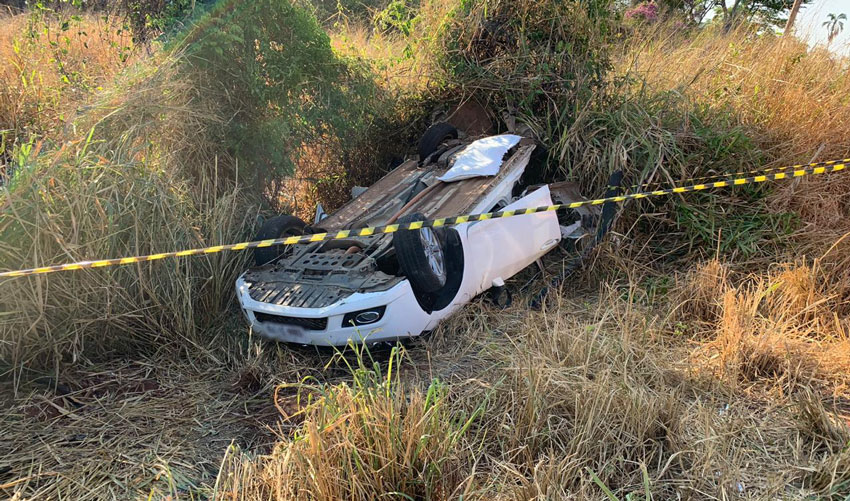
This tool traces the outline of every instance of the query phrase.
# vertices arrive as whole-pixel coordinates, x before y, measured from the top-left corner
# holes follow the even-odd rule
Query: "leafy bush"
[[[188,70],[202,93],[218,102],[227,121],[217,133],[222,145],[238,161],[240,172],[252,177],[260,190],[266,190],[269,199],[274,206],[282,188],[274,182],[293,173],[296,166],[307,158],[309,146],[316,144],[329,145],[342,159],[350,147],[363,137],[364,131],[378,119],[377,90],[362,68],[337,56],[331,48],[329,39],[309,10],[288,1],[262,0],[251,2],[225,2],[206,15],[177,45],[185,47]]]
[[[192,13],[197,4],[211,3],[212,0],[203,1],[193,0],[157,0],[153,1],[137,0],[121,0],[121,8],[136,41],[140,43],[144,43],[149,41],[176,24],[180,23]]]
[[[537,0],[531,2],[509,0],[492,3],[481,1],[462,2],[451,14],[436,37],[439,64],[444,71],[446,85],[466,89],[480,95],[481,100],[529,117],[546,117],[555,109],[565,107],[574,109],[573,104],[587,101],[605,85],[606,72],[610,67],[606,40],[610,15],[609,0],[594,0],[590,2]]]
[[[394,30],[404,35],[409,35],[415,18],[415,14],[412,7],[404,0],[392,0],[387,7],[376,14],[373,22],[376,28],[381,31],[389,31]]]

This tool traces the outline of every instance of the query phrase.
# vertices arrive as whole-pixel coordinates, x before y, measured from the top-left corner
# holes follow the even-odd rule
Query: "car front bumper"
[[[372,343],[416,336],[422,333],[431,321],[431,315],[423,311],[417,302],[409,283],[405,280],[385,291],[355,293],[329,306],[321,308],[301,308],[276,305],[257,301],[251,298],[244,280],[240,277],[235,285],[242,310],[254,332],[263,337],[277,341],[318,346],[343,346],[349,343]],[[361,325],[343,325],[344,320],[348,323],[357,313],[380,312],[380,317],[376,321]],[[367,319],[371,315],[363,315]]]

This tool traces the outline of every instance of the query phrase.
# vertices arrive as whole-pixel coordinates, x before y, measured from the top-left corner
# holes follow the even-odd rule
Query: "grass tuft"
[[[448,400],[448,387],[436,379],[423,389],[403,387],[398,371],[403,359],[400,351],[392,350],[383,370],[380,364],[368,367],[364,358],[372,356],[365,352],[357,352],[351,382],[333,385],[301,384],[277,388],[295,392],[289,399],[296,409],[290,413],[282,410],[284,423],[298,422],[292,434],[278,444],[271,453],[255,462],[244,456],[239,459],[229,458],[217,481],[219,493],[250,498],[329,500],[388,496],[400,499],[455,499],[463,494],[466,483],[465,458],[469,452],[463,439],[482,408],[469,415],[454,415]]]

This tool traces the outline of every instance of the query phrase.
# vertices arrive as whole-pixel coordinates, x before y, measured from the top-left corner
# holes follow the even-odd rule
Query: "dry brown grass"
[[[728,113],[740,124],[763,153],[761,161],[750,168],[767,168],[816,161],[840,159],[850,156],[850,116],[846,97],[850,91],[850,77],[845,69],[847,61],[821,48],[808,49],[805,42],[792,37],[756,36],[743,28],[724,34],[711,29],[695,33],[682,33],[663,27],[635,40],[619,62],[620,69],[641,78],[651,90],[674,91],[692,102]],[[798,252],[817,257],[850,231],[847,214],[850,209],[850,182],[847,175],[815,177],[777,185],[770,197],[770,210],[777,212],[792,212],[800,219],[797,233]],[[847,262],[849,245],[842,243],[829,259]]]
[[[384,496],[406,496],[418,499],[453,499],[464,495],[468,463],[459,443],[477,415],[455,415],[448,402],[446,386],[435,380],[423,391],[416,387],[406,391],[398,375],[400,358],[392,354],[385,361],[386,375],[380,369],[361,367],[355,369],[352,382],[333,385],[284,385],[275,390],[276,395],[288,394],[280,408],[284,424],[297,424],[294,432],[257,463],[239,454],[227,458],[218,486],[220,494],[234,498],[335,500],[340,499],[372,499]]]
[[[735,288],[727,285],[721,289],[693,280],[685,287],[700,295],[714,294],[715,319],[710,339],[697,350],[698,366],[709,366],[717,376],[746,388],[757,387],[766,391],[775,391],[784,398],[805,388],[816,388],[826,395],[843,399],[848,397],[847,371],[850,366],[850,344],[847,336],[850,326],[845,312],[849,301],[838,287],[844,287],[828,280],[828,274],[819,269],[819,260],[811,267],[804,264],[778,266],[768,273],[752,275],[739,281]]]
[[[220,119],[202,103],[192,85],[179,74],[174,59],[162,58],[156,68],[143,68],[119,88],[105,93],[83,120],[76,121],[79,130],[57,150],[32,151],[0,195],[3,212],[0,218],[0,266],[7,269],[29,267],[42,263],[75,261],[107,256],[127,256],[206,246],[218,242],[243,240],[250,234],[258,214],[229,169],[220,168],[212,147],[202,139],[207,128],[216,126]],[[233,300],[232,283],[250,255],[246,253],[228,253],[197,260],[173,261],[162,266],[141,265],[5,282],[0,286],[0,304],[4,313],[0,319],[0,359],[10,367],[59,367],[63,362],[115,350],[128,353],[178,347],[171,342],[181,338],[188,347],[197,345]]]
[[[847,113],[846,95],[850,92],[850,78],[841,66],[847,63],[822,49],[808,50],[804,42],[792,37],[781,38],[769,35],[757,37],[742,29],[725,34],[713,30],[684,34],[663,28],[633,42],[633,50],[620,61],[654,88],[660,90],[674,90],[715,108],[731,110],[739,121],[751,128],[768,155],[765,167],[845,157],[850,149],[850,117]]]
[[[642,498],[648,489],[654,499],[791,498],[846,493],[847,461],[842,448],[848,435],[844,410],[809,377],[799,379],[796,393],[759,391],[736,379],[695,370],[700,364],[688,346],[670,339],[664,319],[633,303],[628,293],[604,286],[598,295],[586,290],[575,296],[560,296],[544,312],[527,312],[520,308],[500,312],[475,304],[420,346],[412,346],[400,368],[409,391],[406,398],[354,384],[311,388],[312,395],[324,394],[293,420],[273,453],[257,458],[230,451],[218,481],[219,493],[231,499],[369,499],[382,492],[393,499],[456,499],[462,491],[465,499],[590,499],[604,496],[593,476],[621,499],[628,494]],[[413,444],[427,444],[438,453],[428,465],[453,465],[428,492],[415,487],[428,476],[408,458]],[[442,428],[429,430],[432,416],[423,411],[422,391],[434,377],[446,382],[448,390],[439,404],[445,409]],[[456,424],[480,411],[460,440],[448,438]],[[781,377],[763,375],[773,389]],[[588,293],[594,295],[592,310],[586,309]],[[699,346],[715,346],[718,340],[708,340]]]
[[[405,52],[421,48],[397,34],[380,32],[353,22],[338,26],[331,32],[333,48],[340,53],[366,61],[372,68],[376,82],[384,88],[399,94],[408,94],[426,91],[433,82],[433,64],[423,51],[418,56],[406,55]]]
[[[120,30],[120,22],[116,20],[107,21],[96,15],[83,15],[77,20],[71,18],[70,14],[61,18],[24,14],[12,16],[0,14],[0,81],[4,82],[0,89],[0,131],[9,131],[4,133],[9,150],[16,140],[25,140],[29,134],[44,135],[60,130],[75,116],[77,107],[86,103],[98,89],[136,59],[136,51],[129,32]]]
[[[555,297],[544,311],[530,312],[520,307],[500,311],[476,303],[424,341],[411,344],[400,359],[381,352],[348,357],[352,371],[342,358],[262,344],[243,351],[228,342],[195,359],[190,370],[184,362],[166,362],[159,356],[134,366],[97,368],[66,375],[70,397],[41,389],[23,391],[10,402],[4,424],[17,448],[6,454],[5,493],[47,497],[62,492],[92,498],[171,494],[174,500],[215,493],[223,499],[369,499],[382,494],[397,499],[494,499],[584,499],[604,496],[593,476],[618,496],[652,494],[653,499],[774,498],[800,499],[814,495],[847,495],[848,461],[844,448],[848,434],[846,389],[841,386],[846,370],[823,363],[807,374],[794,358],[835,352],[838,340],[821,350],[810,349],[815,340],[800,338],[780,346],[756,343],[759,333],[731,334],[746,312],[726,307],[716,323],[716,337],[685,344],[668,334],[669,325],[661,311],[634,303],[636,286],[614,287],[603,284],[598,291],[583,289]],[[817,298],[790,285],[778,293],[773,313],[781,318],[780,305]],[[22,447],[38,437],[39,449]],[[274,437],[277,445],[260,447]],[[756,282],[753,294],[765,292]]]
[[[251,376],[251,368],[256,366],[256,354],[242,354],[238,342],[221,332],[216,351],[195,350],[189,362],[168,357],[81,365],[59,377],[31,378],[17,388],[17,397],[10,381],[0,385],[4,399],[0,416],[0,430],[5,438],[0,445],[0,495],[5,499],[77,499],[81,500],[124,499],[182,499],[214,481],[223,454],[231,445],[253,450],[269,450],[274,440],[273,426],[277,419],[270,392],[275,377],[287,377],[296,366],[281,359],[272,378],[269,360],[265,360],[263,372]]]
[[[694,265],[682,279],[675,289],[672,302],[678,306],[671,312],[675,321],[682,322],[688,322],[691,328],[697,329],[696,336],[706,328],[711,329],[717,322],[722,308],[721,299],[723,295],[729,288],[729,268],[717,260],[713,259],[703,263]]]

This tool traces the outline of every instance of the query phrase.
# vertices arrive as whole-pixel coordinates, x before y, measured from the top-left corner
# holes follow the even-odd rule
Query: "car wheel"
[[[455,139],[459,136],[457,129],[449,123],[441,122],[430,126],[425,132],[421,138],[418,147],[419,161],[422,162],[429,156],[436,151],[443,142],[448,139]]]
[[[262,225],[255,238],[256,241],[303,235],[307,224],[302,220],[294,216],[288,215],[279,215],[265,221]],[[262,266],[277,259],[291,251],[291,246],[278,245],[274,246],[254,249],[254,258],[256,266]]]
[[[422,293],[429,293],[437,291],[445,285],[447,276],[445,255],[442,242],[433,228],[424,227],[418,230],[404,230],[393,233],[393,243],[401,269],[407,277],[415,291]],[[399,224],[425,220],[424,216],[419,213],[413,213],[399,219]]]

